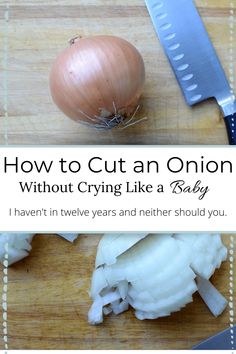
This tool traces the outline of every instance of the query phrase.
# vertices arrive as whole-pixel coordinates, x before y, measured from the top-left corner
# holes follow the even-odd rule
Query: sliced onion
[[[217,317],[222,314],[225,309],[227,306],[228,302],[225,298],[213,285],[210,281],[199,276],[197,276],[196,281],[198,289],[198,291],[200,295],[209,309],[215,317]]]
[[[118,291],[109,291],[105,296],[101,297],[102,296],[97,296],[88,314],[88,319],[89,323],[94,325],[99,324],[103,322],[103,307],[107,306],[108,304],[112,304],[111,305],[115,302],[120,299],[120,295]],[[110,313],[110,311],[107,312]]]
[[[79,236],[78,234],[66,233],[59,233],[61,234],[57,234],[60,236],[67,240],[67,241],[74,242],[75,239]]]
[[[11,265],[16,262],[28,256],[28,255],[31,250],[31,242],[33,238],[33,234],[18,234],[14,233],[10,234],[6,233],[1,233],[0,236],[0,262],[3,263],[6,252],[5,247],[6,243],[8,246],[8,252],[7,250],[8,258],[8,265]]]
[[[139,235],[139,240],[128,234],[113,234],[104,236],[98,247],[98,254],[96,264],[97,268],[93,274],[91,295],[97,306],[92,306],[92,318],[90,311],[89,321],[94,324],[101,323],[103,319],[103,315],[111,312],[118,313],[125,311],[130,304],[135,310],[135,314],[138,319],[153,319],[169,315],[173,312],[178,311],[194,300],[192,296],[198,289],[209,307],[215,315],[219,315],[225,308],[227,302],[207,280],[226,258],[227,250],[222,243],[220,235],[208,234],[171,234]],[[113,293],[119,294],[119,298],[107,303]],[[101,305],[106,295],[106,310],[101,309]],[[200,275],[200,283],[194,280]]]
[[[96,259],[96,268],[104,264],[109,265],[115,264],[118,257],[148,235],[147,233],[129,234],[119,233],[111,234],[104,234],[98,246],[97,254]]]
[[[7,242],[8,246],[8,264],[11,265],[15,263],[28,256],[32,248],[31,245],[32,240],[35,234],[29,233],[0,233],[0,262],[3,263],[5,254],[6,253],[5,249],[5,245]],[[73,242],[78,236],[78,234],[77,234],[62,233],[58,235],[71,242]]]

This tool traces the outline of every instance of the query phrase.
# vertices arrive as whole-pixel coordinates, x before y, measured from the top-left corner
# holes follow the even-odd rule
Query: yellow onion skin
[[[60,54],[52,65],[50,77],[50,86],[52,97],[57,106],[69,117],[76,121],[82,121],[99,127],[110,128],[119,124],[126,118],[132,116],[138,105],[142,92],[145,79],[145,69],[143,60],[141,55],[135,47],[125,40],[114,36],[95,36],[87,38],[77,38],[71,41],[71,45]]]

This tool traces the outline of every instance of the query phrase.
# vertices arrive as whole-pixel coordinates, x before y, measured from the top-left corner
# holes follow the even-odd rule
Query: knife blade
[[[236,103],[235,96],[231,88],[216,52],[211,41],[193,0],[145,0],[147,8],[151,17],[154,27],[171,65],[188,105],[192,106],[210,98],[215,98],[223,113],[229,139],[230,145],[236,145]]]
[[[225,331],[221,332],[216,335],[212,337],[193,347],[194,350],[234,350],[236,344],[235,340],[236,336],[236,325],[231,328],[226,329]]]

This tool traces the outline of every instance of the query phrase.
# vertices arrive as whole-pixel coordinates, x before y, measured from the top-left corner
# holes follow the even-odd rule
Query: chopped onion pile
[[[98,324],[103,322],[103,316],[112,312],[118,314],[128,309],[130,304],[134,309],[136,317],[141,320],[157,318],[167,316],[174,312],[178,311],[189,303],[193,301],[192,295],[198,290],[212,312],[216,316],[223,312],[227,304],[226,300],[213,286],[209,281],[214,272],[227,257],[227,249],[222,243],[220,234],[150,234],[128,235],[122,234],[110,235],[106,234],[102,239],[99,245],[97,254],[96,265],[92,280],[91,293],[93,304],[88,315],[88,319],[91,324]]]
[[[8,264],[11,265],[16,262],[28,256],[32,248],[31,245],[32,240],[35,234],[29,233],[22,234],[18,233],[0,233],[0,262],[2,263],[4,259],[4,256],[6,252],[5,245],[8,244],[8,251],[7,249],[8,257]],[[76,234],[60,233],[62,234],[57,234],[60,236],[71,242],[72,242],[79,236]]]

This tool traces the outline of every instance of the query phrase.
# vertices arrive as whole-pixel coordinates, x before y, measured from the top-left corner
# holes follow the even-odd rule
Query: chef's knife
[[[236,336],[236,324],[235,326],[224,331],[216,335],[193,347],[194,350],[234,350],[236,347],[236,340],[235,342]]]
[[[208,35],[200,16],[192,0],[145,0],[149,12],[156,31],[163,46],[186,100],[187,104],[191,106],[207,99],[212,98],[216,99],[223,112],[229,138],[229,143],[236,146],[236,102],[235,98],[215,50]]]

